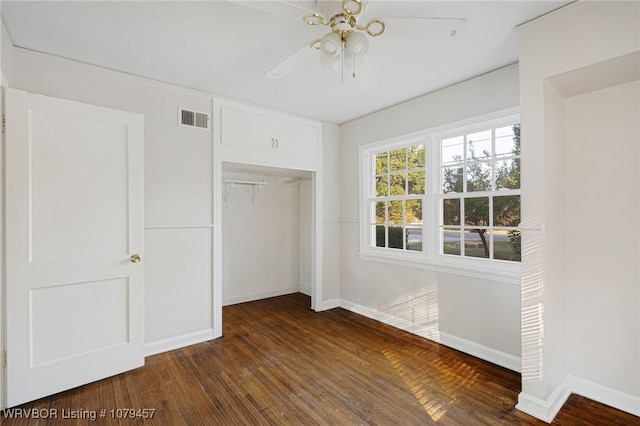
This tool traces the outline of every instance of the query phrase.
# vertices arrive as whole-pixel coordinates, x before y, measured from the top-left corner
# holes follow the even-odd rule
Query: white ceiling
[[[255,9],[256,2],[238,1],[68,1],[2,1],[1,5],[2,18],[14,45],[227,97],[333,123],[342,123],[518,61],[518,44],[516,26],[564,5],[571,1],[430,1],[400,1],[362,0],[367,7],[365,19],[406,16],[465,18],[469,24],[457,41],[400,40],[382,36],[371,38],[368,56],[377,75],[378,86],[363,93],[347,73],[341,83],[341,72],[324,68],[315,56],[279,80],[264,78],[265,72],[312,40],[328,32],[327,27],[306,25],[302,20],[303,11],[283,5],[280,15]],[[297,1],[296,5],[316,10],[315,1]]]

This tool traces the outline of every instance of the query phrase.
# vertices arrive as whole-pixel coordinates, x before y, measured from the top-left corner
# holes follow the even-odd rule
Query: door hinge
[[[7,353],[5,349],[2,353],[1,366],[4,368],[6,368],[7,364]]]
[[[2,133],[5,133],[6,129],[6,119],[5,115],[2,115],[1,129]]]

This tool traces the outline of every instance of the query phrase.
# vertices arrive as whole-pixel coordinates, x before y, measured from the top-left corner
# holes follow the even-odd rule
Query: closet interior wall
[[[311,187],[309,178],[304,177],[278,176],[256,172],[223,171],[222,256],[223,280],[222,284],[223,306],[298,292],[311,295]]]

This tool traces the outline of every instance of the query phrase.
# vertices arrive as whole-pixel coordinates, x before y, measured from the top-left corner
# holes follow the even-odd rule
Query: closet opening
[[[314,274],[316,262],[314,246],[316,238],[315,221],[315,190],[314,186],[315,172],[299,170],[223,162],[221,185],[221,274],[222,306],[240,303],[299,292],[314,298]]]

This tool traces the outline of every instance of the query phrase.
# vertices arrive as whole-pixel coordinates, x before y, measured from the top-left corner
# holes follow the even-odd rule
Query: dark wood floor
[[[487,425],[498,424],[543,425],[547,424],[514,409],[520,389],[520,375],[402,331],[341,309],[315,313],[309,310],[309,297],[297,294],[223,308],[224,336],[217,340],[150,357],[142,368],[24,405],[18,408],[57,409],[58,419],[0,419],[1,425],[92,425],[96,424],[211,425],[257,425],[261,424],[324,425]],[[578,396],[572,396],[554,421],[554,425],[639,425],[640,419]],[[152,419],[112,419],[112,409],[155,409]],[[97,421],[60,419],[68,411],[95,410],[98,415]],[[100,419],[101,409],[106,410],[106,419]]]

